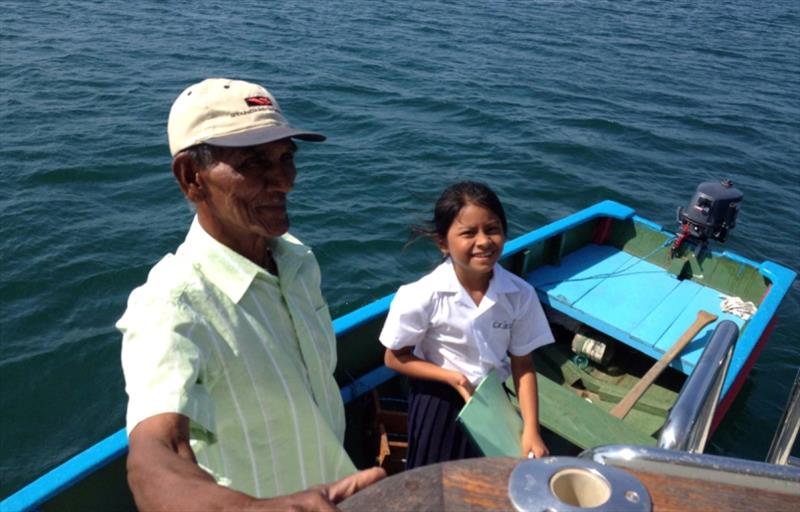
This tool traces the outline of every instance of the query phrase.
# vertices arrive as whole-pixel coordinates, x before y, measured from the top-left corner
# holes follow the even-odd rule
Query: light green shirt
[[[127,310],[116,326],[123,333],[122,360],[128,396],[127,427],[128,433],[141,421],[159,413],[179,413],[191,419],[191,444],[200,466],[212,474],[219,483],[258,497],[283,495],[342,478],[356,471],[342,444],[345,426],[343,403],[333,375],[336,364],[336,342],[327,306],[321,295],[319,267],[311,250],[289,235],[273,241],[272,251],[279,270],[279,278],[208,236],[195,219],[183,244],[153,267],[145,284],[131,292]]]

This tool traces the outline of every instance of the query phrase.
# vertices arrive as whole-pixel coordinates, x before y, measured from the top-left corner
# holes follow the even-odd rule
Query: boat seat
[[[535,287],[541,301],[549,306],[658,360],[694,321],[700,309],[718,316],[718,320],[703,329],[671,365],[688,375],[693,370],[708,339],[719,321],[732,320],[741,330],[745,323],[740,317],[720,311],[721,299],[716,290],[690,280],[681,280],[667,270],[614,247],[606,245],[589,244],[561,258],[559,265],[543,265],[526,276],[527,281]]]

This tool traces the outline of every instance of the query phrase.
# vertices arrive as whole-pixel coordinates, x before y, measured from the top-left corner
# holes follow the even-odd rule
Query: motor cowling
[[[705,182],[699,185],[687,208],[678,207],[677,219],[686,234],[703,242],[711,238],[724,243],[728,233],[735,225],[743,195],[739,190],[735,188],[730,180],[726,179],[718,182]]]

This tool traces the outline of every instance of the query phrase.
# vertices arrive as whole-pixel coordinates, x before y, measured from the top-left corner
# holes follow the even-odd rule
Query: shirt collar
[[[452,260],[449,256],[445,261],[440,264],[434,271],[435,278],[433,284],[435,291],[446,292],[460,292],[463,288],[456,275]],[[495,295],[505,293],[514,293],[520,291],[512,280],[508,271],[498,264],[495,264],[492,277],[489,284],[486,295],[494,297]]]
[[[242,298],[257,275],[277,283],[278,278],[240,254],[216,240],[204,230],[195,216],[185,240],[176,254],[187,258],[202,272],[205,277],[236,303]],[[294,278],[301,263],[300,254],[309,252],[308,248],[300,244],[289,234],[271,240],[270,247],[279,269],[281,280],[288,282]]]

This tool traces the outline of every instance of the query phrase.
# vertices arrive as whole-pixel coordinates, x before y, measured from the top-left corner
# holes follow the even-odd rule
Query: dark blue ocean
[[[745,196],[742,211],[725,247],[758,261],[769,259],[800,270],[800,4],[797,0],[685,1],[421,1],[397,3],[344,0],[339,2],[91,1],[0,1],[0,265],[0,498],[123,426],[125,396],[119,361],[120,338],[114,327],[129,294],[158,259],[181,243],[192,214],[171,175],[165,125],[170,104],[185,86],[211,75],[247,79],[267,85],[293,123],[328,135],[325,144],[302,144],[298,159],[299,175],[290,206],[294,234],[314,248],[324,273],[324,293],[336,316],[372,301],[430,269],[437,255],[420,243],[403,252],[409,225],[427,218],[440,189],[457,179],[472,178],[491,183],[507,207],[511,238],[606,198],[624,202],[654,221],[675,227],[675,208],[687,203],[699,182],[730,177]],[[763,461],[800,361],[800,284],[796,283],[780,310],[780,322],[708,451]]]

